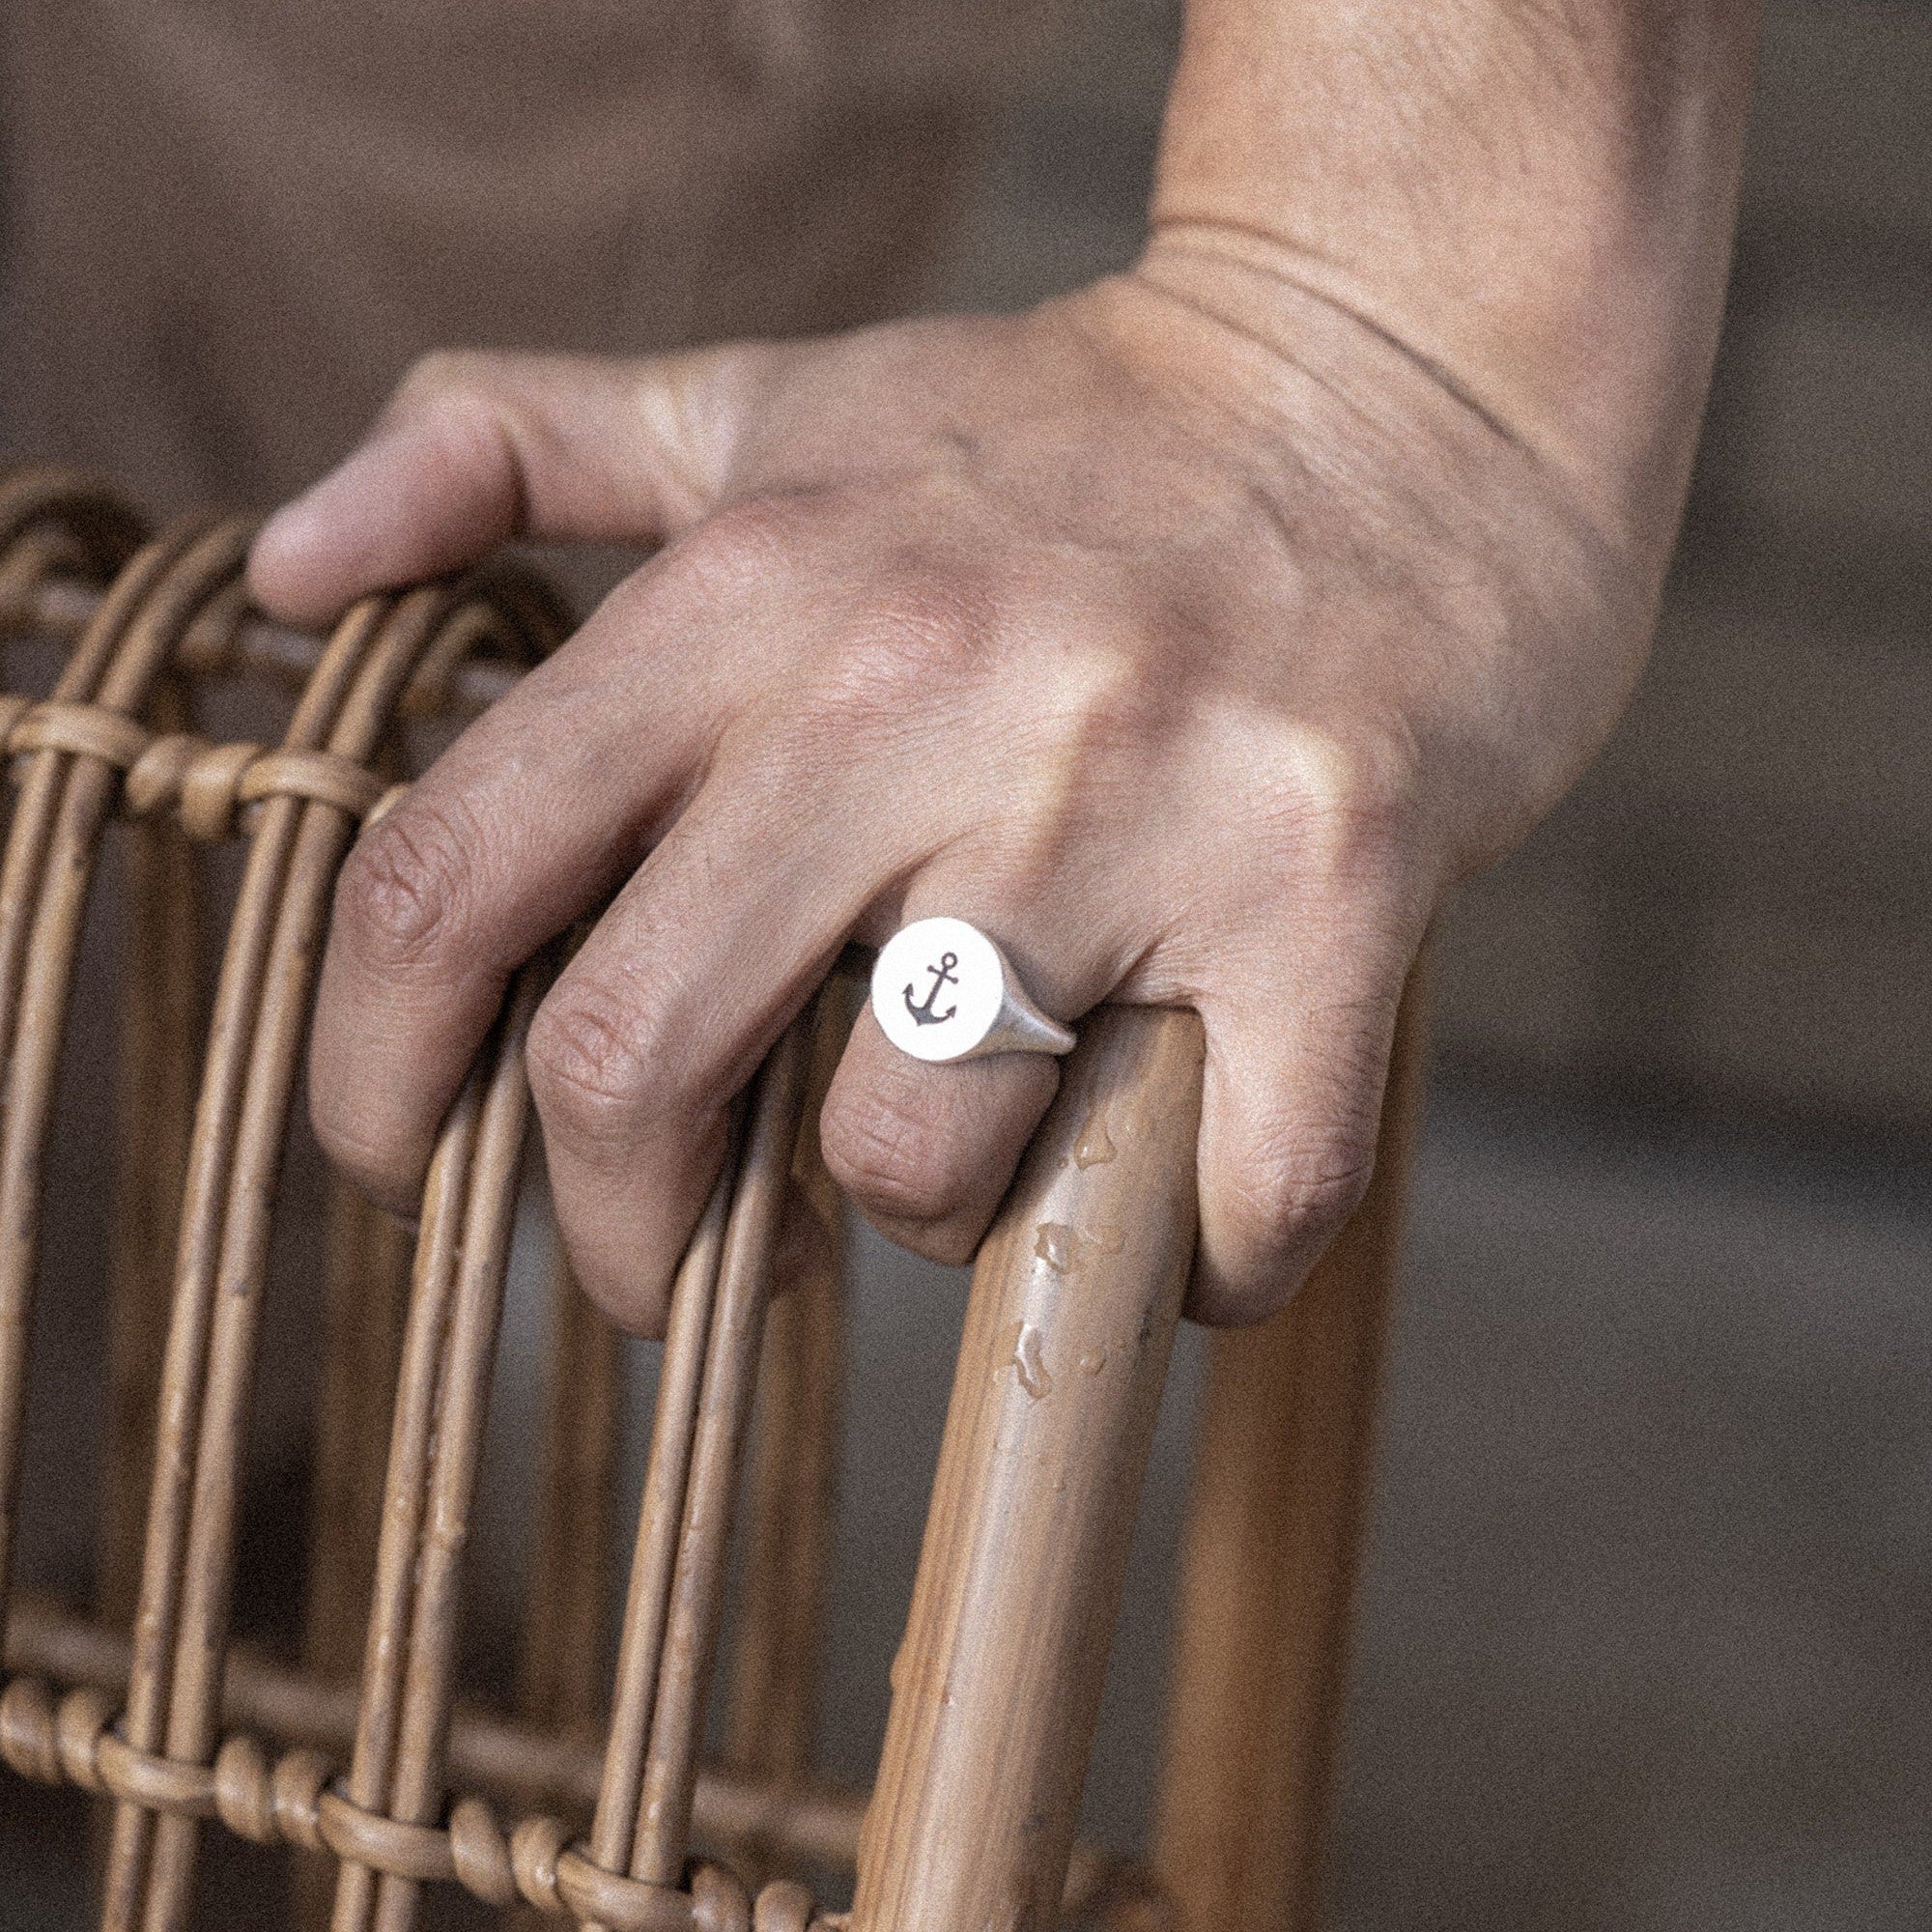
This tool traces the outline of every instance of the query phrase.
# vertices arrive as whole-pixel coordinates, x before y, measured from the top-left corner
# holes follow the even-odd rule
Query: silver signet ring
[[[889,1039],[906,1054],[927,1063],[948,1063],[1009,1052],[1069,1053],[1075,1043],[1075,1035],[1038,1010],[998,944],[965,920],[936,916],[905,925],[880,950],[871,978],[870,996],[873,1014]]]

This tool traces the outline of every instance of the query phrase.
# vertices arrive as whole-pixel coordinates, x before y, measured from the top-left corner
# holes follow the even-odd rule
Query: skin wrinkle
[[[1561,488],[1565,504],[1590,542],[1611,556],[1629,547],[1588,511],[1578,479],[1558,458],[1504,420],[1447,371],[1405,343],[1398,334],[1342,298],[1290,273],[1269,270],[1284,286],[1290,287],[1364,330],[1392,351],[1493,439],[1533,466],[1548,481]],[[1384,426],[1354,392],[1302,363],[1296,370],[1379,437]],[[1163,288],[1162,293],[1198,311],[1208,322],[1235,329],[1265,353],[1279,357],[1279,349],[1260,333],[1209,308]],[[1417,488],[1405,506],[1420,517],[1439,520],[1446,497],[1434,499]],[[1185,251],[1188,244],[1171,227],[1163,230],[1161,240]],[[1282,535],[1292,544],[1294,532],[1283,529]],[[1264,489],[1260,496],[1264,508],[1270,499]],[[1184,224],[1183,235],[1202,224]]]
[[[474,824],[458,824],[468,809],[460,798],[447,810],[429,809],[386,829],[380,825],[356,844],[337,891],[348,914],[345,923],[353,934],[379,934],[381,955],[390,972],[404,972],[437,949],[448,933],[465,929],[467,853],[481,848]],[[504,977],[515,962],[506,961]]]
[[[1543,464],[1549,460],[1527,437],[1494,411],[1448,369],[1406,341],[1397,330],[1355,302],[1307,277],[1294,274],[1285,264],[1292,252],[1330,270],[1340,268],[1308,249],[1294,249],[1279,236],[1220,217],[1171,217],[1154,230],[1155,246],[1184,250],[1194,246],[1211,255],[1217,238],[1237,236],[1271,246],[1283,255],[1284,265],[1272,265],[1265,270],[1303,295],[1329,307],[1392,349],[1499,439]],[[1323,383],[1344,403],[1356,408],[1355,401]],[[1264,348],[1273,347],[1257,334],[1255,338]]]
[[[1304,362],[1292,362],[1282,356],[1278,345],[1262,331],[1236,318],[1220,313],[1199,298],[1169,288],[1144,261],[1134,271],[1139,282],[1151,292],[1262,353],[1269,366],[1319,390],[1351,413],[1367,419],[1360,402],[1327,375]],[[1228,398],[1203,394],[1201,399],[1226,409]],[[1252,420],[1242,426],[1254,428]]]

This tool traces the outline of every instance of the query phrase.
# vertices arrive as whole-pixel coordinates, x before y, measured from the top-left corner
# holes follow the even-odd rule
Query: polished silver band
[[[871,979],[871,1006],[881,1029],[899,1050],[927,1063],[943,1064],[1011,1052],[1068,1053],[1076,1043],[1075,1035],[1037,1008],[998,943],[965,921],[948,917],[920,920],[900,929],[880,951]]]

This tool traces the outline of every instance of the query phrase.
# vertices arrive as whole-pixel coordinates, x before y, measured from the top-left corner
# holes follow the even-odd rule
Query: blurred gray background
[[[1925,999],[1932,946],[1932,7],[1780,0],[1770,9],[1731,310],[1688,527],[1651,675],[1602,764],[1525,847],[1447,908],[1436,946],[1437,1064],[1399,1305],[1336,1837],[1332,1920],[1346,1932],[1775,1932],[1932,1925],[1932,1428],[1925,1398],[1932,1362],[1932,1037]],[[1008,96],[940,263],[908,300],[1016,305],[1132,257],[1176,14],[1148,0],[1071,8],[1071,41]],[[826,1753],[847,1776],[869,1774],[963,1301],[960,1278],[865,1248]],[[1165,1415],[1089,1802],[1094,1830],[1130,1843],[1148,1800],[1171,1560],[1200,1350],[1187,1337]],[[84,1559],[64,1536],[93,1451],[51,1423],[40,1436],[41,1572],[57,1582]],[[534,1316],[514,1310],[492,1482],[501,1537],[514,1540]],[[46,1925],[77,1908],[70,1874],[1,1839],[0,1927]],[[46,1388],[89,1385],[88,1322],[77,1315],[45,1339]],[[72,1813],[0,1776],[0,1824],[43,1833]],[[71,1256],[89,1253],[84,1157],[66,1183]],[[112,424],[74,435],[83,455],[112,450]],[[140,474],[151,502],[173,487],[164,466]]]

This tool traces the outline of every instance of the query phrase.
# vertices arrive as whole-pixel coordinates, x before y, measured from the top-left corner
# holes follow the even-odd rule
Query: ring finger
[[[891,1239],[941,1263],[957,1264],[970,1260],[1009,1185],[1027,1142],[1058,1090],[1060,1062],[1049,1053],[1022,1050],[939,1064],[918,1059],[890,1040],[868,1003],[862,1012],[828,1093],[821,1123],[821,1143],[828,1169],[872,1225]],[[1087,938],[1077,951],[1065,945],[1065,931],[1092,932],[1074,917],[1049,921],[1040,898],[1003,892],[975,868],[944,858],[926,867],[904,896],[901,924],[945,914],[966,920],[999,944],[1034,1003],[1053,1019],[1067,1022],[1104,998],[1122,978],[1122,962],[1112,949]]]

